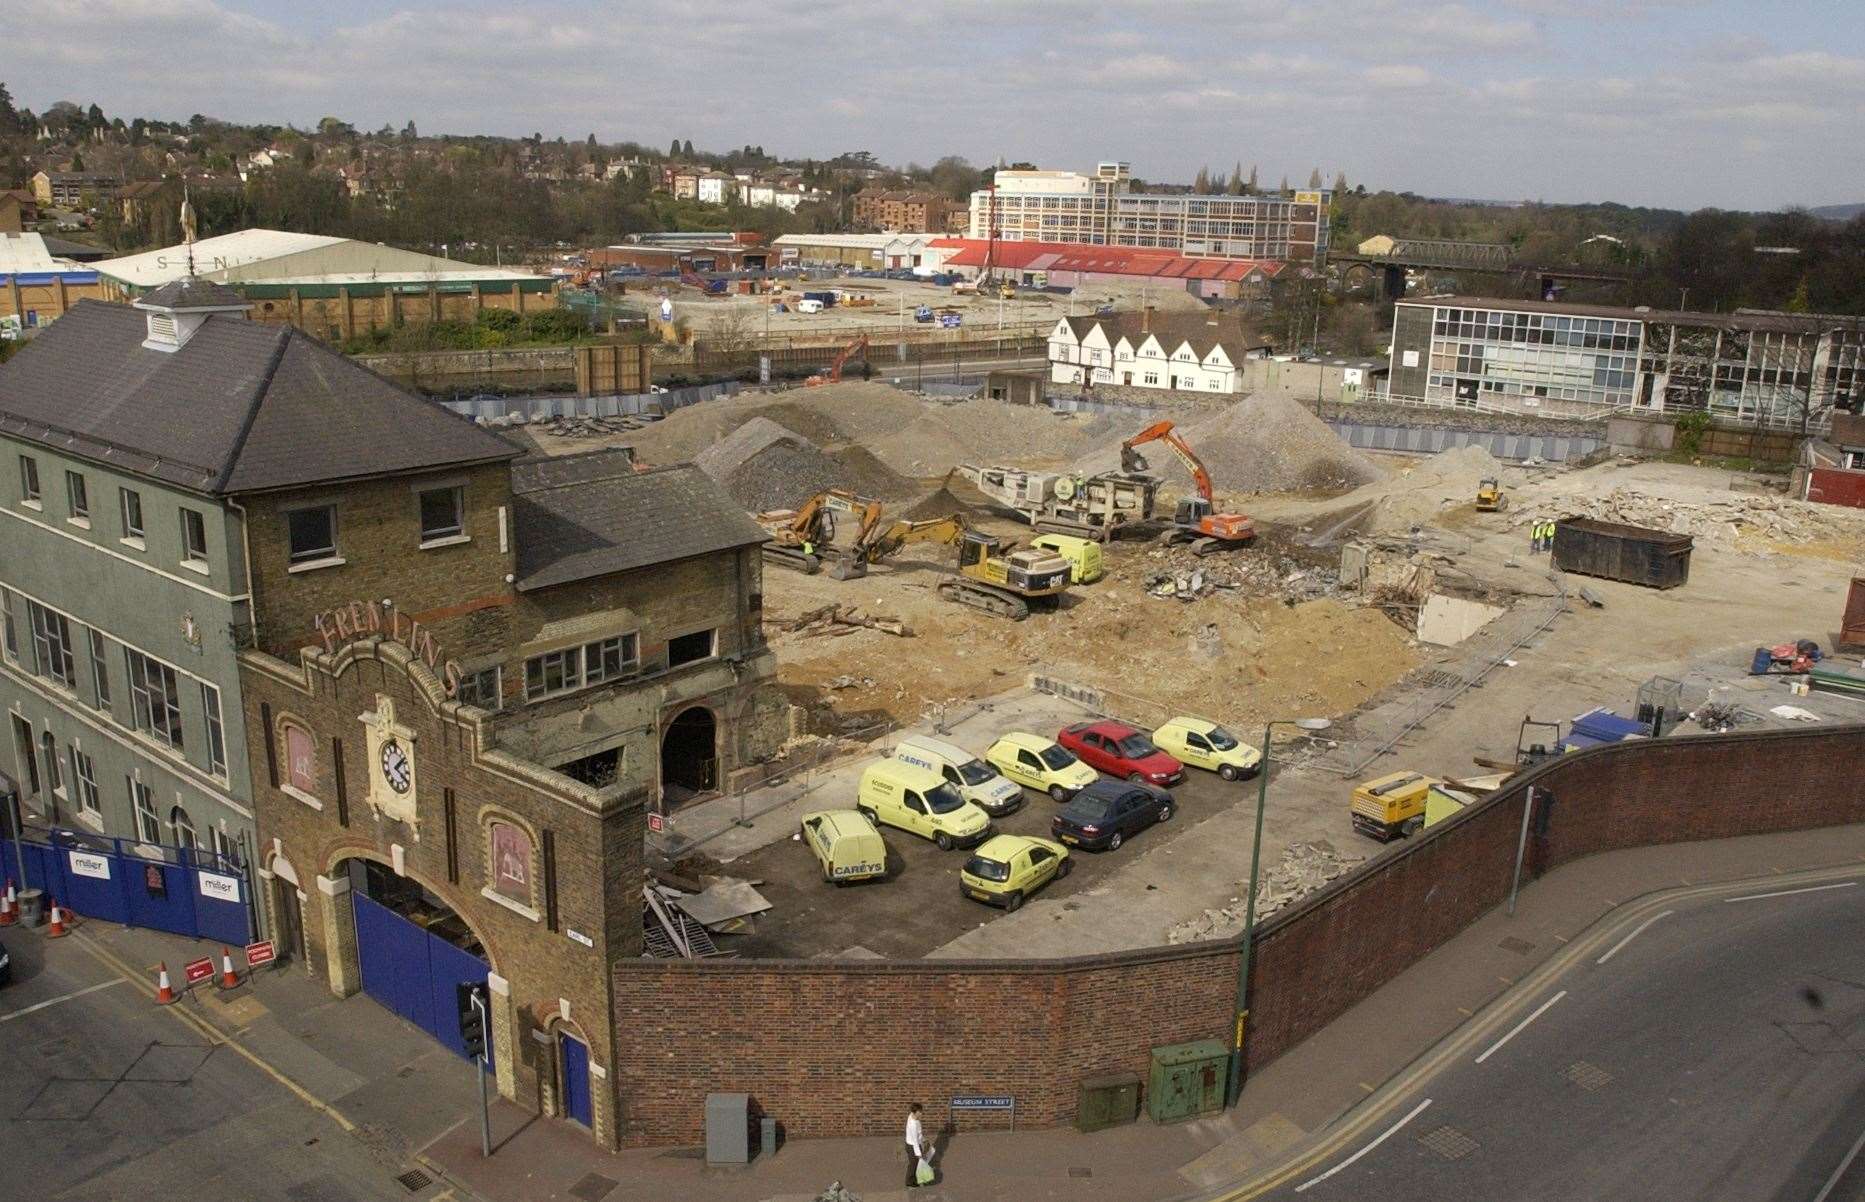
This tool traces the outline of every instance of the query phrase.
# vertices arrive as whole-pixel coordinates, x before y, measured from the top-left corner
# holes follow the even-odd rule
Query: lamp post
[[[1291,720],[1272,720],[1265,724],[1258,772],[1259,784],[1245,922],[1239,963],[1232,1048],[1230,1055],[1227,1105],[1234,1106],[1240,1095],[1243,1081],[1245,1029],[1249,1011],[1249,978],[1253,948],[1261,848],[1271,753],[1271,733],[1276,726],[1294,726],[1311,733],[1327,729],[1332,723],[1327,718],[1303,718]]]

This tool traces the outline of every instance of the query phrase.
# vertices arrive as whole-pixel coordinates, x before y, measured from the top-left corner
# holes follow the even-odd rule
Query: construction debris
[[[914,631],[898,618],[864,615],[855,607],[832,604],[808,611],[788,624],[787,629],[792,632],[828,633],[839,627],[853,629],[861,628],[877,630],[894,636],[908,638],[914,637]]]
[[[538,424],[545,433],[564,438],[590,438],[639,430],[660,419],[641,415],[619,415],[615,416],[559,416]]]
[[[1256,914],[1258,921],[1286,905],[1350,871],[1366,860],[1363,855],[1341,853],[1327,840],[1293,843],[1278,863],[1264,872],[1258,888]],[[1207,909],[1198,917],[1172,926],[1167,932],[1167,943],[1174,944],[1233,937],[1241,933],[1247,916],[1246,899],[1233,898],[1231,904],[1221,908]]]
[[[1777,543],[1797,544],[1833,539],[1865,540],[1865,511],[1839,506],[1821,505],[1772,496],[1730,493],[1726,498],[1692,502],[1653,496],[1622,486],[1602,495],[1585,495],[1563,498],[1567,503],[1560,517],[1587,517],[1689,535],[1700,541],[1734,548],[1746,537]],[[1525,513],[1514,525],[1522,526],[1535,519]]]
[[[716,930],[734,920],[770,910],[773,906],[749,881],[726,877],[709,878],[706,888],[698,893],[676,897],[679,907],[691,918],[709,929]]]
[[[1255,596],[1275,596],[1292,605],[1338,594],[1340,579],[1337,568],[1304,566],[1287,557],[1267,551],[1242,551],[1219,556],[1199,557],[1183,547],[1161,547],[1147,553],[1150,563],[1143,577],[1143,588],[1152,596],[1190,602],[1218,591],[1237,592]]]

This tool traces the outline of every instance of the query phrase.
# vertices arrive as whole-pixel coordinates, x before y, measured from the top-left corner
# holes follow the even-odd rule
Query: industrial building
[[[103,299],[111,290],[92,265],[81,264],[54,253],[43,236],[35,233],[0,233],[0,326],[13,330],[37,328],[59,318],[81,299]]]
[[[973,239],[990,239],[995,228],[997,240],[1087,244],[1163,250],[1191,257],[1301,262],[1318,266],[1325,261],[1328,246],[1330,190],[1302,190],[1289,195],[1234,196],[1134,191],[1128,163],[1102,162],[1092,177],[1064,171],[997,171],[993,188],[976,191],[971,195],[969,233]]]
[[[906,269],[929,265],[928,248],[935,240],[935,235],[921,233],[873,234],[785,234],[774,240],[773,245],[780,252],[779,264],[787,266],[824,266],[876,270]]]
[[[1258,294],[1292,266],[1280,260],[1220,260],[1190,257],[1163,251],[1146,251],[1117,247],[1045,242],[991,242],[977,239],[943,238],[930,242],[926,258],[935,268],[976,277],[988,264],[995,273],[1027,286],[1070,288],[1102,282],[1156,281],[1160,290],[1181,290],[1206,299],[1247,299]]]
[[[1392,394],[1449,405],[1581,414],[1613,409],[1671,412],[1699,411],[1745,423],[1824,428],[1835,408],[1857,411],[1865,385],[1865,335],[1860,317],[1751,310],[1720,313],[1625,308],[1528,300],[1448,296],[1397,303],[1390,361]]]
[[[291,324],[324,338],[340,340],[375,329],[440,320],[473,320],[481,309],[503,309],[523,313],[555,307],[557,283],[549,277],[344,238],[266,229],[249,229],[178,245],[107,260],[95,266],[121,300],[190,276],[229,286],[253,302],[252,320]]]

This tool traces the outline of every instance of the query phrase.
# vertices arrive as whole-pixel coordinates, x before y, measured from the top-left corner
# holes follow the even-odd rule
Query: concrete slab
[[[1503,608],[1467,599],[1432,593],[1427,599],[1419,614],[1416,634],[1420,642],[1440,646],[1453,646],[1462,642],[1484,626],[1507,611]]]

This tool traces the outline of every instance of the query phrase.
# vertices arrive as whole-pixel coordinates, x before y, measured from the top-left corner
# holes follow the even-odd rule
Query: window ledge
[[[295,574],[342,566],[346,564],[347,560],[339,555],[288,565],[287,574]]]
[[[43,512],[43,504],[39,501],[28,499],[22,499],[20,505],[24,508],[39,512]]]
[[[79,809],[74,816],[77,821],[81,822],[100,834],[104,832],[104,825],[101,815],[88,810]]]
[[[211,568],[208,563],[196,560],[184,559],[177,566],[204,576],[211,576]]]
[[[436,549],[471,543],[471,536],[463,533],[447,535],[422,540],[418,545],[418,549],[423,550]]]
[[[121,545],[125,546],[138,551],[142,551],[146,550],[146,543],[144,539],[136,537],[123,537],[118,540]]]
[[[284,794],[320,812],[324,809],[324,803],[317,798],[286,783],[281,783],[280,790]]]
[[[483,886],[480,892],[481,896],[518,914],[533,922],[540,922],[542,917],[538,911],[511,899],[495,891],[489,886]]]
[[[66,519],[67,523],[75,527],[89,531],[92,527],[91,521],[86,517],[81,517],[73,516]]]

